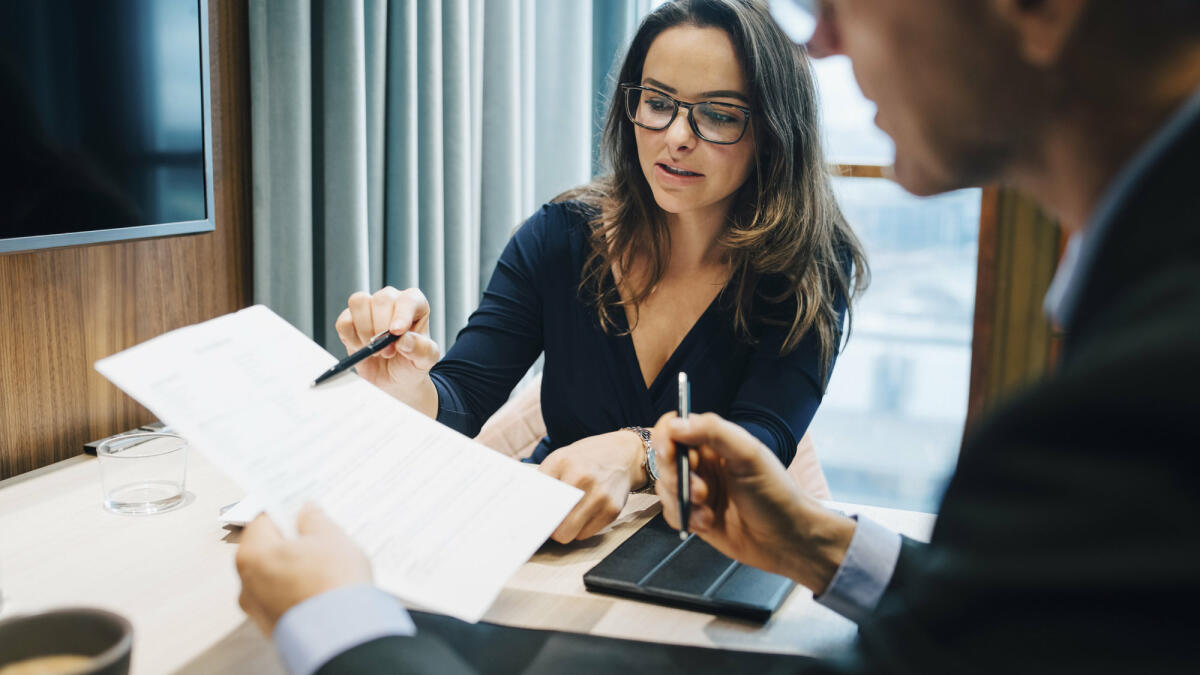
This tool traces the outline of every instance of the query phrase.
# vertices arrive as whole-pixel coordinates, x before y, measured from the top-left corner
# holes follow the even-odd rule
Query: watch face
[[[658,481],[658,472],[656,462],[656,454],[653,448],[647,449],[647,456],[646,460],[648,472],[652,481]]]

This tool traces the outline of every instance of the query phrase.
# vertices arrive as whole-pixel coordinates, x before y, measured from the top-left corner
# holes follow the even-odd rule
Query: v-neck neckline
[[[683,338],[671,353],[647,387],[642,373],[640,361],[633,341],[626,314],[623,307],[617,307],[621,311],[615,312],[620,333],[616,337],[627,353],[628,371],[636,383],[638,390],[646,395],[646,401],[653,408],[653,401],[661,395],[664,375],[678,369],[678,362],[682,360],[700,338],[701,333],[698,329],[704,324],[708,323],[725,291],[724,286],[714,297],[693,323]]]

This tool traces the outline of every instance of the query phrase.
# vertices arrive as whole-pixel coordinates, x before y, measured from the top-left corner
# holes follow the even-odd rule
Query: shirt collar
[[[1043,305],[1046,315],[1058,326],[1068,328],[1074,318],[1074,314],[1088,280],[1095,259],[1110,231],[1118,211],[1128,199],[1142,177],[1154,164],[1200,116],[1200,90],[1197,90],[1179,110],[1141,148],[1117,175],[1103,195],[1087,226],[1071,235]]]

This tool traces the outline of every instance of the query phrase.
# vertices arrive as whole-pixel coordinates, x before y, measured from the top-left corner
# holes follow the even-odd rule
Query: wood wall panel
[[[241,0],[209,0],[209,14],[215,216],[215,231],[205,234],[15,254],[0,256],[0,480],[80,453],[82,443],[148,422],[153,417],[96,373],[91,365],[98,359],[169,330],[233,311],[249,304],[251,296],[249,108],[247,9]]]
[[[1004,397],[1043,375],[1053,365],[1056,336],[1043,311],[1043,301],[1056,269],[1062,241],[1058,223],[1032,200],[1011,189],[987,188],[984,192],[981,213],[976,301],[968,410],[968,425]]]

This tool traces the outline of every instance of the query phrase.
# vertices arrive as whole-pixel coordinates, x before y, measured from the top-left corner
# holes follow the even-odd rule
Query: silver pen
[[[679,535],[681,540],[685,540],[689,535],[690,496],[690,466],[689,457],[690,447],[676,444],[676,457],[677,465],[680,523]],[[678,376],[678,415],[681,420],[687,420],[690,412],[690,386],[686,372],[680,372]]]

